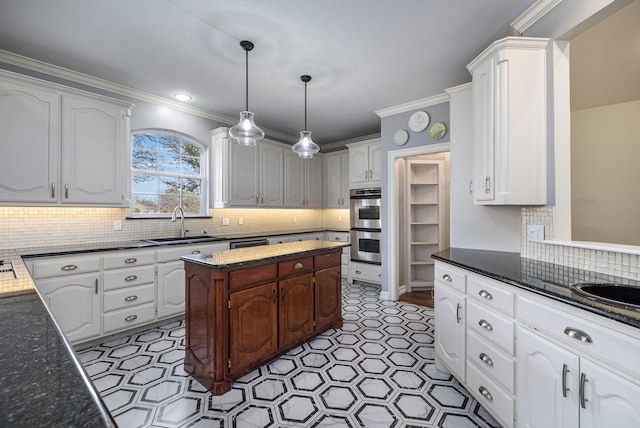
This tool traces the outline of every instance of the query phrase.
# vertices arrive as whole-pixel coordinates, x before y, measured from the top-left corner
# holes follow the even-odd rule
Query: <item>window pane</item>
[[[197,179],[193,179],[183,178],[182,181],[182,193],[186,195],[201,195],[201,180]]]
[[[134,204],[133,213],[143,214],[156,213],[158,212],[158,195],[144,195],[134,194]]]
[[[188,196],[182,198],[182,204],[183,208],[186,213],[195,214],[199,214],[201,211],[201,201],[199,197],[194,197]]]
[[[159,141],[159,150],[163,152],[172,153],[177,156],[179,155],[183,140],[177,137],[169,135],[161,135]]]
[[[196,176],[200,174],[200,159],[195,157],[185,156],[183,158],[182,169],[182,173],[188,175],[196,175]]]
[[[133,193],[143,193],[158,194],[158,177],[148,174],[143,174],[135,173],[133,179],[134,182],[133,187]]]
[[[162,152],[158,154],[159,161],[158,162],[158,170],[166,172],[179,173],[180,158],[178,154]]]
[[[199,157],[201,153],[201,148],[193,144],[189,143],[185,141],[183,145],[183,154],[189,156],[195,157]]]
[[[172,213],[175,207],[180,206],[180,197],[177,195],[160,195],[159,198],[160,203],[159,206],[159,213]]]
[[[174,177],[159,177],[160,182],[159,193],[162,194],[179,194],[181,191],[180,178]]]
[[[133,137],[133,149],[146,149],[157,150],[157,135],[149,134],[134,134]]]

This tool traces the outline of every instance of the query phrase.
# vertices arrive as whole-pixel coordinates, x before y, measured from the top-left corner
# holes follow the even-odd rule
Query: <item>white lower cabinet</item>
[[[349,265],[350,279],[352,281],[361,281],[378,284],[381,284],[382,281],[381,266],[372,264],[351,261]]]
[[[100,272],[87,274],[73,275],[37,280],[37,287],[51,313],[71,343],[79,342],[97,337],[101,334],[100,282]]]
[[[633,328],[585,311],[442,262],[436,262],[435,305],[435,343],[436,367],[454,375],[484,408],[504,427],[549,428],[579,428],[640,427],[640,332]]]
[[[185,312],[185,270],[183,261],[175,261],[157,265],[158,277],[158,318],[162,318]]]

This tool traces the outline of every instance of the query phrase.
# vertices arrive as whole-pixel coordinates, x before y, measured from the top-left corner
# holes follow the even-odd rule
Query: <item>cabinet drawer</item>
[[[105,334],[121,330],[125,330],[133,327],[151,322],[155,319],[155,303],[146,303],[148,304],[138,305],[133,307],[105,313],[103,316],[103,331]]]
[[[37,259],[33,262],[32,275],[35,279],[40,278],[58,276],[70,275],[82,273],[99,271],[101,267],[100,260],[100,256],[94,255],[89,256],[48,258],[46,259]]]
[[[243,269],[230,272],[229,279],[230,289],[235,290],[245,288],[250,286],[268,282],[275,281],[277,277],[277,265],[273,262],[272,264]]]
[[[359,280],[377,283],[381,283],[381,267],[377,265],[373,265],[363,264],[355,262],[351,262],[349,267],[352,280]]]
[[[148,266],[141,266],[136,268],[112,270],[104,272],[104,290],[110,290],[138,285],[148,283],[153,283],[155,279],[155,269],[153,265]]]
[[[515,361],[488,341],[484,340],[473,331],[469,331],[467,337],[467,358],[468,362],[473,361],[481,371],[497,380],[509,393],[514,393],[515,383]]]
[[[342,252],[333,252],[331,253],[314,256],[314,265],[316,270],[340,265],[342,261]]]
[[[103,295],[103,307],[105,312],[121,309],[155,301],[155,284],[147,284],[143,285],[116,290],[110,291],[106,291]]]
[[[464,272],[445,264],[437,262],[435,266],[435,280],[462,293],[466,293],[466,276]]]
[[[168,248],[162,248],[157,250],[157,261],[161,263],[180,260],[180,257],[187,255],[198,254],[210,254],[217,251],[229,250],[229,243],[213,243],[211,244],[191,245],[171,246]]]
[[[467,309],[467,325],[481,336],[488,339],[512,355],[514,354],[515,323],[513,321],[503,317],[486,308],[481,306],[474,301],[468,300]]]
[[[513,318],[515,311],[515,298],[514,293],[508,290],[506,285],[502,286],[499,282],[486,278],[471,276],[467,276],[467,295],[486,306],[493,308]]]
[[[640,339],[623,333],[585,318],[590,317],[595,318],[599,316],[565,305],[541,303],[519,295],[517,305],[518,318],[525,324],[536,330],[543,332],[557,341],[563,346],[578,350],[580,354],[589,355],[599,360],[609,364],[627,374],[640,379]],[[587,335],[589,339],[579,340],[582,334]]]
[[[515,399],[495,382],[490,379],[485,375],[473,364],[469,364],[467,368],[467,388],[477,399],[480,404],[502,424],[506,427],[514,427]]]
[[[103,258],[104,262],[104,270],[136,266],[153,264],[155,262],[154,251],[120,251],[116,252],[105,254]]]
[[[280,262],[278,264],[278,276],[283,277],[307,273],[313,271],[314,266],[313,263],[313,257],[306,257]]]
[[[327,239],[328,241],[339,242],[349,242],[349,233],[347,232],[327,232]]]

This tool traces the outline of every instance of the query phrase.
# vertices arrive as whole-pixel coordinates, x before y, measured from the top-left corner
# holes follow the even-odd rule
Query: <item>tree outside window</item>
[[[132,135],[132,168],[133,198],[133,216],[165,216],[172,213],[175,207],[182,206],[186,214],[197,215],[204,215],[203,191],[204,173],[202,166],[204,155],[204,148],[200,145],[180,136],[163,133],[137,133]]]

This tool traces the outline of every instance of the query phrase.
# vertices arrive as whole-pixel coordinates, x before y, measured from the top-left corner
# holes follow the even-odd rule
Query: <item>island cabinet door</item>
[[[282,348],[299,341],[304,338],[310,336],[313,332],[313,274],[309,273],[279,281],[279,345]]]
[[[230,298],[231,305],[230,326],[230,366],[229,371],[231,375],[241,372],[256,362],[276,352],[278,348],[278,322],[277,299],[277,282],[267,284],[231,293]]]
[[[315,310],[316,330],[321,329],[341,318],[342,305],[341,302],[341,273],[340,266],[333,267],[316,271],[315,298]]]

